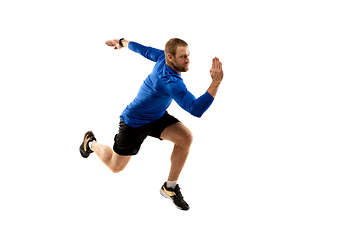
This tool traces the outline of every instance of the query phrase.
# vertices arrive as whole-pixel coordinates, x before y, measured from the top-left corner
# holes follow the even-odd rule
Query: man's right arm
[[[130,41],[123,39],[122,38],[121,42],[124,47],[128,47],[128,46],[130,42]]]
[[[122,47],[121,48],[119,41],[121,40],[117,39],[113,39],[115,40],[108,40],[104,43],[107,45],[111,47],[114,47],[115,51],[117,49],[121,49]],[[124,47],[128,47],[128,46],[130,42],[131,41],[128,41],[124,39],[122,39],[121,42],[122,43]]]
[[[147,47],[135,42],[130,41],[123,39],[122,38],[121,42],[123,46],[128,48],[133,51],[140,54],[146,58],[150,60],[155,62],[162,56],[164,56],[164,51],[150,47]],[[122,48],[120,44],[118,39],[113,39],[115,40],[109,40],[104,43],[110,47],[114,47],[115,51],[116,49],[120,49]]]

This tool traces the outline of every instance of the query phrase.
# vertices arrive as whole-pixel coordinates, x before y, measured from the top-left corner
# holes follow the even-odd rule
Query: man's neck
[[[177,70],[171,62],[166,62],[166,66],[167,65],[173,69],[176,73],[181,74],[181,72],[177,71]]]

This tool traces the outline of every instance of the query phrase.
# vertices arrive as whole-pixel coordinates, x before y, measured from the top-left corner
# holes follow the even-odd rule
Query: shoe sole
[[[83,146],[83,143],[82,143],[79,148],[81,156],[84,158],[88,158],[90,154],[90,153],[85,152],[82,150]]]

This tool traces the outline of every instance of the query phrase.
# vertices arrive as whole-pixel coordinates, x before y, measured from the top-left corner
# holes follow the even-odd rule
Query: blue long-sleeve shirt
[[[151,47],[146,47],[135,42],[130,42],[128,46],[130,50],[138,53],[150,60],[156,62],[152,72],[144,81],[135,99],[125,108],[120,117],[126,124],[132,127],[140,127],[163,116],[173,99],[178,103],[178,105],[191,114],[197,117],[201,117],[203,113],[207,110],[212,103],[214,98],[207,92],[197,99],[187,89],[180,75],[165,63],[165,55],[163,50],[159,50]]]

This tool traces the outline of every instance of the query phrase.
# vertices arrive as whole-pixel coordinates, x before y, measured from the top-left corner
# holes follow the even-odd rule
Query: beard
[[[177,72],[187,72],[189,69],[189,64],[187,64],[184,66],[178,67],[180,66],[177,66],[174,62],[173,65]]]

